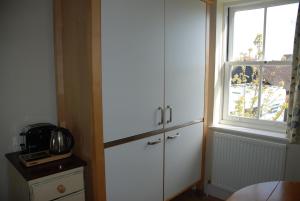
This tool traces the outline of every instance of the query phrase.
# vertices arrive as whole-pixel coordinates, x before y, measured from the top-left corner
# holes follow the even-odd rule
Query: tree
[[[287,108],[288,104],[288,98],[286,95],[285,102],[279,99],[284,97],[282,96],[283,90],[287,93],[290,82],[289,77],[290,73],[290,69],[275,66],[271,67],[263,68],[262,73],[255,66],[251,66],[237,66],[233,68],[231,78],[231,87],[235,88],[240,90],[240,93],[244,93],[244,95],[239,96],[239,98],[235,100],[234,111],[230,111],[231,115],[252,118],[260,118],[267,114],[269,120],[278,120],[284,113]],[[253,41],[253,43],[257,50],[257,52],[253,59],[251,56],[252,48],[248,48],[248,54],[240,52],[241,60],[259,60],[263,59],[263,34],[258,33]],[[258,107],[259,97],[259,91],[261,91],[261,103]],[[262,80],[262,86],[259,85]],[[268,116],[272,114],[272,117]]]
[[[259,60],[263,59],[263,49],[262,51],[263,45],[263,34],[259,33],[258,33],[255,38],[253,42],[253,43],[256,47],[257,48],[257,52],[256,59]]]

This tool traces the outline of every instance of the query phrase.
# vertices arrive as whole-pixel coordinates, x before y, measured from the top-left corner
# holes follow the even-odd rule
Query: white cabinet
[[[106,162],[105,165],[106,183],[107,201],[163,201],[163,141],[164,136],[162,134],[156,136],[150,137],[105,149],[105,158]]]
[[[166,123],[165,127],[169,127],[203,119],[204,98],[205,48],[206,4],[198,0],[101,0],[101,4],[102,70],[102,86],[104,133],[104,143],[164,128],[162,122]],[[161,120],[164,115],[166,120]]]
[[[204,88],[205,66],[205,48],[206,4],[199,0],[165,0],[165,93],[166,115],[167,127],[170,127],[196,120],[202,120],[204,107]],[[168,123],[171,119],[172,118],[172,122]],[[172,111],[172,117],[170,115]]]
[[[117,201],[121,200],[128,201],[159,201],[163,200],[163,188],[164,190],[164,201],[177,195],[187,188],[201,180],[201,171],[203,127],[203,122],[192,125],[171,131],[158,135],[112,147],[105,149],[105,160],[107,201]]]
[[[66,201],[85,201],[84,171],[83,167],[80,167],[60,172],[58,168],[62,168],[62,171],[65,167],[72,165],[73,161],[66,159],[60,161],[66,161],[61,163],[61,165],[56,166],[52,164],[59,164],[60,162],[58,161],[47,164],[40,165],[31,167],[26,167],[21,164],[18,160],[17,153],[12,153],[8,158],[10,162],[8,171],[9,173],[9,180],[8,184],[9,188],[9,201],[49,201],[53,200]],[[51,174],[47,176],[39,177],[39,175],[43,174],[47,174],[47,171],[54,172],[59,172],[59,173]],[[47,168],[48,164],[52,168],[57,168],[58,170],[52,169]],[[29,177],[38,177],[34,179],[29,180],[28,181]],[[41,171],[44,170],[45,172]]]
[[[62,21],[58,20],[56,27],[58,29],[57,40],[58,51],[57,64],[64,66],[58,68],[58,83],[64,90],[64,94],[58,92],[59,102],[62,108],[66,107],[60,123],[70,125],[78,138],[86,141],[78,146],[81,154],[90,157],[89,161],[99,172],[91,171],[89,179],[95,183],[104,184],[102,165],[103,161],[102,151],[103,147],[101,143],[93,143],[104,140],[105,163],[106,193],[108,201],[163,201],[164,178],[168,182],[166,192],[170,196],[182,191],[189,184],[199,179],[200,167],[195,155],[197,149],[197,156],[201,156],[201,140],[199,136],[201,129],[195,129],[195,137],[188,127],[182,129],[184,134],[175,140],[168,140],[164,143],[164,135],[175,134],[172,129],[184,127],[194,121],[202,120],[203,116],[205,62],[206,4],[200,0],[114,0],[86,1],[81,1],[57,3],[56,9]],[[153,145],[147,145],[147,141],[159,139],[163,142]],[[96,197],[104,198],[104,192],[100,190]],[[62,22],[67,25],[65,29],[60,26]],[[101,39],[98,31],[101,25]],[[74,30],[83,30],[75,34]],[[167,168],[164,176],[164,164]],[[82,119],[87,121],[72,121]],[[176,154],[172,156],[171,149]],[[177,153],[179,161],[175,160]],[[166,164],[162,161],[166,157]],[[175,186],[169,184],[173,181]],[[103,116],[103,133],[102,127]]]
[[[165,200],[172,198],[200,180],[201,178],[201,171],[202,149],[203,127],[203,123],[199,123],[186,127],[168,132],[165,135],[165,155],[164,190]]]
[[[82,168],[78,168],[80,169],[74,171],[63,174],[57,175],[53,175],[46,177],[40,178],[29,182],[30,186],[31,198],[32,201],[47,201],[52,200],[72,194],[72,193],[84,190],[83,173],[83,172]]]
[[[202,123],[196,124],[158,135],[137,140],[141,136],[149,136],[159,132],[164,133],[166,127],[180,126],[203,118],[204,102],[205,48],[206,4],[199,0],[101,0],[102,84],[103,115],[104,127],[106,192],[107,201],[162,201],[164,193],[166,199],[172,197],[191,185],[200,180],[201,168]],[[156,142],[152,144],[147,142]]]
[[[102,60],[102,87],[104,126],[104,142],[107,142],[163,128],[162,124],[158,125],[161,120],[162,113],[158,108],[163,108],[163,100],[164,94],[163,90],[164,76],[164,0],[101,0]]]

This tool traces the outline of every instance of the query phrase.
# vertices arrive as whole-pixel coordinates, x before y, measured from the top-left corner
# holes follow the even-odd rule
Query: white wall
[[[295,181],[300,181],[300,159],[299,161],[300,155],[300,145],[299,145],[292,144],[288,145],[286,164],[286,171],[285,178],[286,180]]]
[[[0,133],[0,200],[3,201],[7,200],[7,181],[6,172],[7,162],[4,156],[5,153],[18,149],[18,143],[15,138],[17,138],[20,128],[28,123],[39,122],[50,122],[57,123],[56,114],[55,79],[54,73],[53,46],[52,0],[0,0]]]

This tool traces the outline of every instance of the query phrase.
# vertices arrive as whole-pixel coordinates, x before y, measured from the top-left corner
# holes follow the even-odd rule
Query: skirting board
[[[204,189],[205,194],[218,198],[222,200],[224,200],[228,199],[233,192],[230,192],[221,188],[218,187],[211,184],[205,184]]]

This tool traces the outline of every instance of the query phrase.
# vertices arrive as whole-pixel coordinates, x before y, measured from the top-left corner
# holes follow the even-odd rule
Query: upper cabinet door
[[[185,123],[203,118],[204,102],[204,90],[205,68],[205,50],[206,4],[198,0],[165,0],[165,94],[166,116],[166,126],[169,127]]]
[[[161,121],[161,111],[158,107],[163,107],[164,87],[164,0],[101,0],[101,7],[102,69],[102,85],[104,125],[104,142],[107,142],[135,135],[162,128]]]

